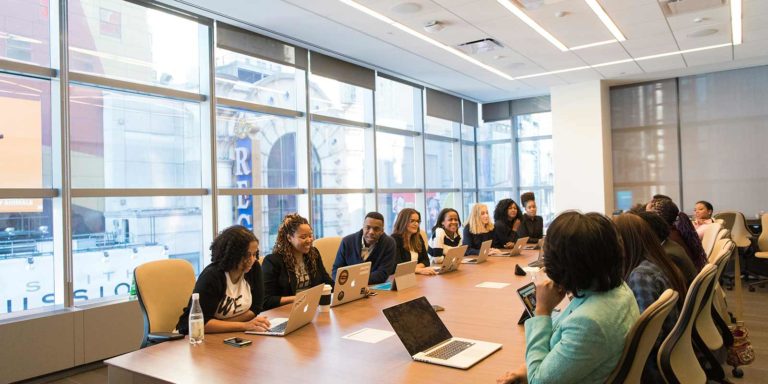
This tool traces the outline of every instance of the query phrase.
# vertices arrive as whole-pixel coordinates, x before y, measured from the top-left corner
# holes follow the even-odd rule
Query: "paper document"
[[[358,331],[349,334],[341,337],[350,340],[365,342],[370,343],[377,343],[396,334],[394,332],[375,329],[365,328]]]
[[[500,289],[506,287],[510,285],[509,283],[491,282],[484,282],[477,285],[476,286],[476,287],[483,288],[487,288]]]
[[[534,273],[534,274],[540,271],[541,268],[537,267],[522,267],[523,271],[524,271],[527,273]]]

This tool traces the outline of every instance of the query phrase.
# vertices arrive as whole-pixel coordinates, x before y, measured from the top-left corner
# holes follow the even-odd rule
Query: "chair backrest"
[[[695,326],[698,333],[701,338],[710,350],[716,350],[723,346],[724,341],[716,324],[712,316],[713,301],[716,294],[721,294],[718,281],[720,275],[723,271],[735,248],[735,244],[729,239],[721,239],[717,244],[709,263],[716,268],[713,280],[713,287],[710,291],[704,298],[702,302],[702,310],[696,320]]]
[[[428,242],[428,237],[426,231],[422,230],[420,230],[420,235],[421,233],[422,239],[424,240],[424,244],[426,247],[429,243]]]
[[[152,332],[170,332],[174,330],[183,311],[189,301],[195,285],[195,275],[193,267],[188,261],[181,259],[168,259],[148,262],[136,267],[134,271],[134,276],[136,284],[137,295],[144,319],[145,336]]]
[[[722,225],[718,223],[712,223],[706,226],[702,240],[702,246],[708,259],[710,258],[715,248],[715,243],[717,240],[717,235],[720,231],[722,229]]]
[[[734,225],[736,212],[727,211],[729,212],[719,212],[714,215],[715,220],[718,221],[718,220],[722,221],[723,228],[725,228],[732,231]]]
[[[677,302],[679,294],[671,289],[666,289],[654,303],[647,307],[632,327],[626,337],[624,350],[617,366],[606,381],[606,383],[637,383],[641,382],[642,373],[649,355],[657,339],[664,321]]]
[[[758,248],[760,252],[768,252],[768,213],[764,213],[761,217],[761,226],[762,230],[758,239]]]
[[[725,228],[721,228],[716,237],[716,241],[718,241],[724,238],[726,238],[730,239],[730,232],[729,230]]]
[[[702,301],[711,289],[717,267],[711,264],[706,264],[690,285],[678,320],[670,333],[661,345],[657,359],[657,363],[666,382],[671,384],[688,383],[706,383],[706,375],[699,363],[693,348],[692,333],[693,327],[702,308]]]
[[[748,247],[751,243],[752,236],[746,225],[746,221],[744,215],[740,212],[721,212],[716,215],[717,218],[721,218],[725,220],[725,224],[724,227],[730,230],[731,239],[735,242],[738,247]]]
[[[331,274],[334,261],[342,240],[342,237],[323,237],[315,240],[313,245],[317,248],[320,254],[323,261],[323,265],[328,273]],[[333,279],[336,277],[332,276],[330,277]]]

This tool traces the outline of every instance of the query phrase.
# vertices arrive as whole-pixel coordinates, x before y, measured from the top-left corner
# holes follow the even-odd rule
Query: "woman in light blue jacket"
[[[544,247],[544,262],[546,273],[551,280],[536,285],[536,315],[525,322],[526,346],[526,363],[518,369],[508,372],[497,380],[498,383],[603,383],[618,363],[623,349],[626,334],[639,316],[639,310],[632,292],[622,280],[622,244],[614,225],[608,217],[595,213],[584,214],[571,211],[559,215],[549,227]],[[567,294],[574,296],[569,304],[554,320],[551,313]]]

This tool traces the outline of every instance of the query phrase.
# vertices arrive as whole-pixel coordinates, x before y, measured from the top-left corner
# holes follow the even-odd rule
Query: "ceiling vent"
[[[672,16],[690,13],[703,11],[724,6],[727,0],[658,0],[665,15],[666,16]]]
[[[494,51],[494,50],[502,48],[502,45],[493,39],[489,38],[459,44],[458,48],[463,51],[470,54],[476,54]]]

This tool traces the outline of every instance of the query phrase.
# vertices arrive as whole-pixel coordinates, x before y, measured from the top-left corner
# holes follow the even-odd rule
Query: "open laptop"
[[[541,247],[542,243],[543,240],[539,242],[540,245],[538,249],[538,258],[527,265],[530,267],[537,267],[539,268],[544,267],[543,252],[543,248]]]
[[[502,347],[502,344],[453,337],[425,297],[421,297],[416,299],[384,309],[383,313],[411,356],[413,360],[463,369],[469,368]]]
[[[298,329],[311,322],[316,314],[323,288],[323,284],[318,285],[298,293],[297,293],[290,313],[288,318],[275,318],[270,320],[271,327],[267,332],[251,331],[244,331],[248,334],[276,336],[284,336]]]
[[[478,253],[477,257],[472,258],[466,257],[462,259],[461,263],[466,264],[478,264],[482,263],[486,261],[489,255],[488,254],[491,248],[492,240],[487,240],[482,243]]]
[[[442,274],[455,271],[459,269],[461,262],[468,247],[467,245],[462,245],[462,246],[455,248],[450,249],[445,253],[443,261],[441,266],[436,266],[432,268],[438,273],[436,274]]]
[[[382,290],[390,290],[401,291],[416,285],[415,272],[418,261],[409,261],[407,262],[399,263],[396,267],[394,275],[390,276],[387,282],[370,286],[369,289]]]
[[[528,240],[528,244],[524,245],[522,249],[527,250],[534,250],[541,249],[544,240],[543,238],[539,239],[533,238],[529,238]]]
[[[338,268],[337,271],[332,297],[331,307],[333,307],[360,299],[366,295],[372,262],[365,262],[359,264]]]
[[[521,251],[527,244],[529,237],[524,237],[522,238],[518,238],[515,243],[511,249],[504,249],[499,252],[492,255],[493,256],[509,257],[513,256],[517,256],[521,254]]]

